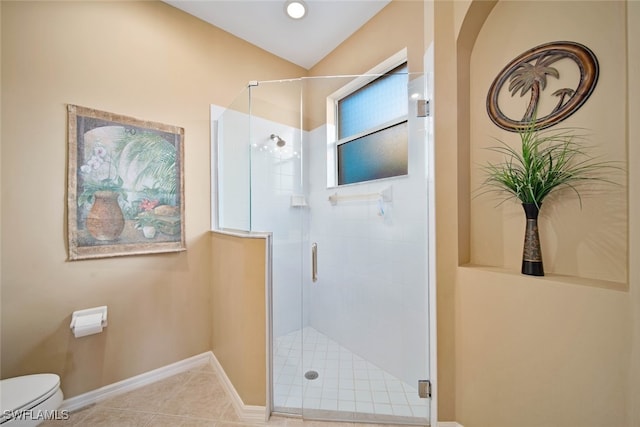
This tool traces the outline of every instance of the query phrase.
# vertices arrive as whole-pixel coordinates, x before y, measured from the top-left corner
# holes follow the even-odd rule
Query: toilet
[[[60,388],[60,377],[55,374],[34,374],[0,380],[0,398],[1,416],[0,423],[1,427],[27,427],[36,426],[48,419],[61,419],[66,413],[55,412],[61,405],[63,398],[63,394]]]

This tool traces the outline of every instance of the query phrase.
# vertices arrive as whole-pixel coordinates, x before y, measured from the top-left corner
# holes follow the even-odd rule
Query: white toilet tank
[[[56,411],[62,403],[63,395],[60,389],[60,377],[55,374],[35,374],[0,380],[0,407],[2,411],[0,421],[1,427],[29,427],[37,425],[48,419],[62,419],[68,416],[65,411]]]

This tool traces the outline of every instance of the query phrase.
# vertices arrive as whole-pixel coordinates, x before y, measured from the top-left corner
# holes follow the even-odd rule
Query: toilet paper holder
[[[101,306],[92,308],[75,311],[72,314],[70,327],[76,338],[102,332],[102,329],[107,326],[107,306]]]

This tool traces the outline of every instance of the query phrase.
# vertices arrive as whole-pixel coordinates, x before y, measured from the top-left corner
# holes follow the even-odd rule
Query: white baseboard
[[[60,409],[71,411],[75,411],[99,402],[111,397],[125,393],[169,377],[189,370],[201,366],[212,363],[213,353],[209,351],[145,373],[117,382],[83,394],[64,400],[61,405]]]
[[[437,425],[439,427],[463,427],[462,425],[456,422],[450,421],[439,421]]]
[[[224,386],[232,401],[232,404],[239,418],[248,422],[264,422],[268,420],[267,411],[265,406],[245,405],[238,393],[219,362],[213,353],[211,353],[211,362],[216,372],[222,380]]]

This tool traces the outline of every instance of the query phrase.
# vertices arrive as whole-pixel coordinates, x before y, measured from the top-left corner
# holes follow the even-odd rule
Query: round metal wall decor
[[[589,48],[576,42],[558,41],[541,45],[521,54],[504,67],[493,82],[489,90],[486,103],[488,115],[497,126],[509,131],[516,131],[531,124],[535,116],[535,128],[540,129],[549,127],[567,118],[584,104],[595,88],[599,74],[599,68],[596,56]],[[513,98],[519,91],[520,98],[530,94],[529,102],[523,115],[516,118],[508,117],[499,106],[499,95],[504,90],[508,90]],[[545,93],[549,76],[560,81],[560,72],[553,64],[566,59],[573,61],[579,70],[572,81],[560,88],[549,94]],[[544,96],[547,101],[557,97],[554,103],[549,104],[554,106],[551,112],[541,116],[538,107]],[[504,87],[508,81],[508,87]]]

